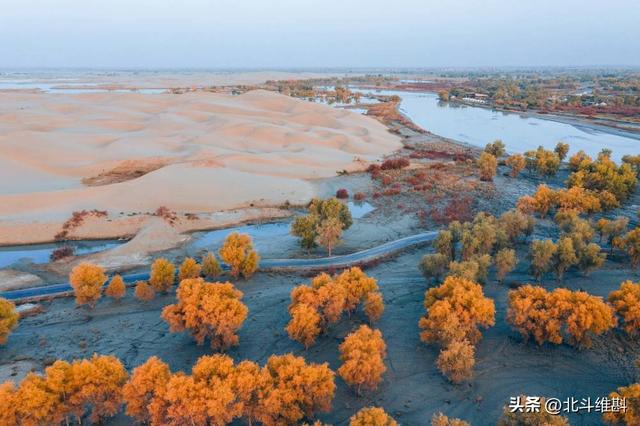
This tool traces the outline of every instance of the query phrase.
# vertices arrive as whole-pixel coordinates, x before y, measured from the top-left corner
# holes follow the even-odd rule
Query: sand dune
[[[294,99],[265,91],[253,91],[240,96],[196,92],[180,95],[162,95],[110,93],[68,94],[1,93],[0,101],[0,225],[15,222],[53,222],[66,220],[74,210],[99,209],[112,213],[149,212],[163,205],[179,212],[207,212],[259,205],[277,205],[288,200],[293,203],[304,202],[314,195],[310,179],[334,176],[338,170],[361,168],[400,147],[400,141],[375,120],[354,113]]]

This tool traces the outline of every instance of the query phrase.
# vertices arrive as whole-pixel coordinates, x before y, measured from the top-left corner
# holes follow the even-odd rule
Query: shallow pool
[[[0,268],[7,267],[19,262],[25,262],[39,264],[48,263],[50,260],[50,256],[53,251],[58,248],[68,246],[74,248],[75,254],[80,255],[103,251],[117,246],[125,242],[118,240],[103,240],[99,241],[72,241],[64,243],[27,245],[18,246],[0,247]]]

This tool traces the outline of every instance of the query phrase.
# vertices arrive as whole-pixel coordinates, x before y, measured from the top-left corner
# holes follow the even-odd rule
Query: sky
[[[640,66],[640,1],[636,0],[365,0],[19,0],[0,0],[0,68],[223,68],[428,67],[577,66],[609,65]]]

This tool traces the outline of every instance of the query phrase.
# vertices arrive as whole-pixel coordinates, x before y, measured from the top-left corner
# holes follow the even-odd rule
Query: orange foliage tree
[[[359,395],[362,388],[374,390],[382,379],[382,375],[386,370],[384,359],[386,355],[386,345],[379,330],[374,330],[365,325],[363,325],[354,332],[346,336],[345,340],[340,346],[341,359],[343,363],[337,371],[346,383],[356,388]]]
[[[622,319],[624,324],[623,329],[630,335],[634,337],[638,335],[640,328],[640,284],[629,281],[624,281],[618,290],[612,291],[609,295],[608,299],[614,308],[616,312]]]
[[[239,339],[236,332],[242,325],[248,314],[248,309],[241,301],[243,294],[230,283],[207,283],[202,278],[182,280],[177,291],[177,303],[163,308],[162,317],[170,326],[171,332],[181,332],[185,330],[190,330],[192,336],[200,346],[207,338],[211,339],[211,348],[223,350],[238,343]]]
[[[455,418],[450,418],[442,413],[437,413],[432,416],[431,422],[431,426],[471,426],[468,422]]]
[[[73,288],[77,305],[87,305],[92,309],[102,294],[102,287],[107,279],[104,268],[99,266],[87,263],[81,263],[72,269],[69,279],[72,288]]]
[[[457,384],[470,379],[473,377],[473,369],[475,365],[475,347],[466,339],[462,340],[456,340],[451,342],[440,351],[436,364],[438,368],[452,383]]]
[[[141,423],[146,423],[157,424],[159,419],[155,415],[164,411],[165,404],[163,404],[160,396],[165,393],[166,386],[171,376],[171,372],[169,366],[153,355],[144,363],[134,369],[129,380],[123,387],[123,396],[127,405],[126,414]]]
[[[126,292],[126,288],[124,282],[122,278],[119,274],[116,274],[111,280],[105,291],[105,294],[116,301],[118,301],[124,297]]]
[[[295,424],[305,417],[312,417],[315,412],[329,412],[335,391],[334,372],[329,368],[327,363],[321,364],[307,364],[303,357],[297,357],[291,354],[278,356],[272,355],[263,369],[266,373],[270,384],[264,392],[260,400],[257,416],[257,420],[268,426],[273,426],[283,424]]]
[[[165,258],[157,258],[152,265],[149,282],[155,291],[162,292],[167,292],[173,286],[175,279],[175,265]]]
[[[507,320],[527,340],[531,335],[539,345],[547,341],[556,344],[561,344],[566,333],[570,344],[588,348],[591,344],[591,336],[602,334],[616,325],[616,320],[612,307],[607,304],[600,298],[581,291],[572,291],[560,288],[548,293],[544,288],[527,285],[509,292],[509,306],[507,314]]]
[[[126,413],[137,421],[154,426],[196,424],[223,425],[243,417],[250,424],[259,422],[267,426],[287,424],[298,424],[304,417],[312,417],[316,411],[330,411],[335,389],[334,374],[326,364],[307,364],[303,358],[288,354],[279,356],[271,356],[265,366],[261,368],[255,362],[245,361],[235,365],[233,359],[225,355],[202,356],[194,365],[190,375],[181,372],[173,374],[165,363],[154,357],[135,369],[122,391],[127,406]]]
[[[196,260],[190,257],[186,257],[180,266],[179,271],[179,280],[180,282],[185,279],[197,278],[200,277],[201,267]]]
[[[640,424],[640,407],[638,403],[640,400],[640,384],[635,383],[629,386],[617,388],[617,391],[613,392],[608,396],[610,400],[616,398],[621,401],[623,398],[626,399],[626,410],[618,412],[608,412],[603,414],[603,420],[607,423],[615,425],[625,424],[626,425],[636,425]]]
[[[231,267],[231,276],[237,279],[242,274],[243,278],[248,278],[254,274],[258,267],[260,258],[257,253],[253,248],[251,237],[245,234],[240,234],[235,232],[228,235],[219,251],[220,258]]]
[[[134,294],[137,299],[143,302],[147,302],[153,300],[155,297],[155,292],[154,288],[145,281],[138,281],[135,287]]]
[[[13,402],[11,407],[3,407],[3,402],[0,402],[0,420],[4,417],[14,419],[12,424],[31,425],[69,423],[73,418],[79,422],[87,413],[90,422],[97,423],[118,413],[123,402],[122,388],[129,377],[121,362],[116,357],[95,355],[90,359],[71,362],[57,361],[45,369],[45,375],[30,373],[22,380],[18,389],[14,389],[13,383],[0,385],[0,400],[8,399]]]
[[[202,258],[202,272],[206,279],[210,279],[218,277],[222,272],[221,268],[214,254],[209,252]]]
[[[295,287],[291,293],[291,303],[288,310],[292,318],[285,329],[291,338],[304,344],[307,348],[314,343],[317,337],[331,325],[339,321],[345,311],[350,312],[354,311],[360,304],[364,304],[364,311],[371,323],[376,322],[382,314],[384,307],[382,296],[378,291],[376,280],[363,273],[361,269],[355,267],[345,271],[333,278],[324,272],[312,279],[311,286],[303,285]]]
[[[16,309],[14,304],[10,301],[0,297],[0,345],[6,344],[8,336],[15,327],[17,327],[19,319],[19,315]]]
[[[377,407],[367,407],[360,410],[350,418],[349,426],[396,426],[399,424],[381,408]]]
[[[429,289],[425,295],[424,305],[427,312],[425,316],[420,319],[419,325],[422,330],[421,339],[427,343],[438,343],[445,346],[452,341],[468,339],[473,345],[481,339],[480,327],[486,328],[495,325],[495,307],[492,300],[484,296],[481,286],[471,281],[456,277],[447,277],[441,286]]]
[[[424,342],[439,344],[442,348],[437,361],[437,366],[452,382],[457,383],[471,377],[474,364],[474,346],[481,338],[479,327],[486,328],[495,325],[495,306],[492,300],[484,296],[481,286],[465,278],[449,276],[441,286],[429,289],[426,293],[424,305],[427,312],[425,316],[420,319],[419,326],[422,330],[421,338]]]

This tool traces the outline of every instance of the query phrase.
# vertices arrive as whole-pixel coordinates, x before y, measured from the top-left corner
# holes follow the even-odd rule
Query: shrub
[[[457,384],[470,379],[473,377],[473,370],[475,363],[475,347],[467,340],[453,341],[440,351],[437,361],[437,367],[452,383]]]
[[[516,266],[517,262],[517,258],[515,250],[511,249],[502,249],[496,253],[495,259],[496,269],[496,276],[498,280],[502,282],[507,274],[513,270]]]
[[[165,258],[157,258],[152,265],[149,282],[155,291],[160,292],[168,292],[174,284],[175,278],[175,265]]]
[[[608,299],[614,308],[616,312],[622,319],[624,323],[623,329],[630,335],[634,337],[639,334],[640,326],[640,285],[627,280],[623,282],[618,290],[612,291],[609,295]]]
[[[379,383],[382,379],[382,375],[386,370],[384,363],[384,359],[386,355],[386,345],[379,330],[374,330],[363,324],[354,332],[346,336],[344,341],[339,348],[341,356],[340,357],[343,363],[337,371],[338,373],[348,385],[356,387],[358,395],[363,388],[372,390],[376,389]]]
[[[501,417],[498,422],[498,426],[523,426],[527,425],[552,426],[569,426],[568,418],[555,414],[549,413],[546,409],[546,400],[542,397],[530,397],[539,402],[540,411],[528,411],[524,408],[514,411],[511,407],[505,406]],[[518,397],[521,405],[524,406],[529,397],[523,395]]]
[[[526,164],[525,158],[519,154],[515,154],[508,157],[505,162],[507,166],[511,167],[510,176],[515,178],[519,175],[524,168]]]
[[[196,260],[190,257],[186,257],[180,266],[179,271],[179,282],[186,279],[199,278],[201,270],[201,265],[198,264]]]
[[[202,273],[204,274],[205,278],[210,279],[215,278],[221,275],[222,270],[214,254],[209,252],[202,258]]]
[[[6,344],[8,336],[9,336],[13,329],[17,327],[19,319],[19,315],[15,308],[15,305],[10,301],[0,297],[0,345]]]
[[[423,275],[427,279],[434,278],[436,281],[440,281],[444,275],[447,269],[449,262],[448,257],[440,253],[436,253],[423,256],[420,263],[419,267]]]
[[[497,161],[495,156],[484,151],[480,156],[478,160],[478,164],[480,179],[484,181],[493,181],[493,177],[496,175],[497,165]]]
[[[122,278],[119,274],[116,274],[111,280],[105,291],[105,294],[116,301],[118,301],[124,297],[126,292],[126,288],[124,282]]]
[[[248,309],[241,301],[243,294],[230,283],[207,283],[202,278],[182,280],[177,291],[177,303],[165,307],[162,312],[162,318],[169,324],[171,332],[181,332],[188,329],[198,345],[203,344],[206,338],[210,338],[212,349],[224,349],[238,344],[239,338],[235,333],[242,325],[247,316]]]
[[[636,173],[630,165],[625,163],[619,166],[607,156],[603,155],[599,155],[596,161],[580,163],[579,168],[570,175],[566,183],[568,187],[581,187],[596,193],[601,193],[606,191],[612,194],[618,202],[624,202],[634,192],[637,182],[637,177]]]
[[[347,199],[349,198],[349,194],[347,190],[343,188],[336,190],[336,198],[341,199]]]
[[[17,405],[21,402],[17,400],[16,390],[13,382],[6,381],[8,382],[0,383],[0,424],[5,425],[18,425],[17,410]]]
[[[231,276],[237,279],[241,274],[246,279],[252,276],[258,268],[259,257],[253,247],[251,237],[245,234],[240,234],[235,232],[228,235],[219,251],[220,258],[231,267]]]
[[[627,408],[618,412],[608,412],[603,414],[603,420],[610,424],[617,425],[621,424],[630,425],[636,425],[640,423],[640,409],[637,402],[640,398],[640,384],[636,383],[626,387],[619,387],[616,392],[612,392],[609,396],[609,399],[616,399],[621,400],[626,399]]]
[[[154,299],[156,293],[153,287],[146,282],[147,281],[140,281],[136,282],[134,293],[135,297],[139,300],[143,302],[148,302]]]
[[[61,259],[73,256],[75,253],[74,248],[69,246],[65,246],[54,249],[51,253],[50,256],[50,261],[54,262]]]
[[[350,418],[349,426],[398,426],[397,422],[381,408],[377,407],[367,407],[360,410]]]
[[[365,314],[369,320],[369,323],[372,324],[378,321],[382,315],[384,311],[384,302],[381,293],[377,292],[371,292],[366,295],[364,302],[364,310]]]
[[[81,263],[72,269],[69,278],[70,283],[75,295],[77,305],[87,305],[92,309],[102,294],[102,287],[106,281],[107,277],[103,268],[99,266],[87,263]]]
[[[392,158],[384,160],[380,167],[383,170],[401,169],[409,166],[410,162],[408,158],[400,157],[398,158]]]
[[[488,143],[485,147],[484,152],[488,153],[492,155],[497,158],[502,157],[505,153],[505,146],[504,144],[500,139],[496,140],[492,143]]]
[[[531,274],[539,281],[541,280],[545,273],[547,273],[552,267],[554,257],[556,254],[557,249],[555,244],[551,240],[547,239],[548,240],[535,240],[531,242],[529,254],[530,266]]]
[[[354,200],[359,201],[361,201],[365,199],[366,197],[364,193],[360,192],[356,192],[353,196]]]
[[[442,413],[437,413],[432,416],[431,422],[431,426],[471,426],[468,422],[455,418],[450,418]]]

